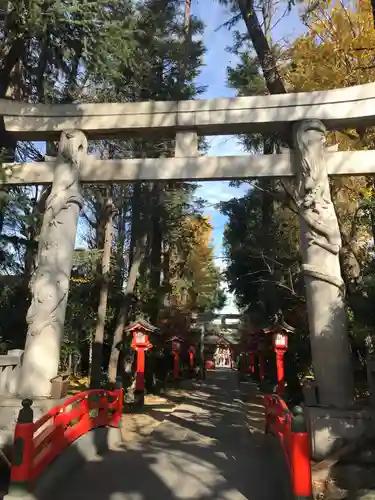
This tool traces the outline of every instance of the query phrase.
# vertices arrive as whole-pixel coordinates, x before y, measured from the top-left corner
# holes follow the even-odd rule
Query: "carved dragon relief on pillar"
[[[351,368],[351,359],[344,299],[345,287],[342,278],[339,257],[341,246],[341,237],[335,210],[331,197],[329,179],[327,173],[325,161],[326,150],[324,145],[326,129],[320,120],[306,120],[297,123],[294,128],[293,135],[296,165],[296,186],[294,198],[300,215],[301,235],[302,267],[305,283],[312,354],[315,377],[318,387],[321,404],[339,407],[346,407],[351,404],[353,391]]]
[[[326,129],[323,123],[318,120],[307,120],[296,124],[294,136],[294,145],[298,161],[296,197],[295,198],[299,213],[307,228],[306,239],[309,246],[315,245],[338,257],[342,243],[335,209],[331,199],[329,180],[325,166],[325,150],[324,146]],[[317,279],[326,281],[337,287],[344,293],[344,283],[341,277],[341,273],[337,275],[330,274],[329,270],[322,268],[322,263],[316,266],[304,262],[302,269],[305,274]]]
[[[60,355],[60,349],[63,333],[70,278],[76,234],[77,224],[83,201],[80,191],[79,174],[82,162],[87,154],[87,139],[81,131],[62,131],[59,145],[58,160],[56,164],[51,192],[47,199],[45,212],[39,240],[37,259],[37,266],[30,283],[32,300],[27,315],[28,331],[18,384],[17,393],[23,396],[36,397],[49,396],[51,387],[50,380],[57,375]]]

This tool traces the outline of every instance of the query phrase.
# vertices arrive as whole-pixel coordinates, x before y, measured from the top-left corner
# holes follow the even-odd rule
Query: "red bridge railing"
[[[312,489],[311,462],[310,441],[306,426],[302,407],[297,407],[291,412],[283,399],[275,394],[264,395],[265,415],[265,427],[266,433],[274,434],[278,439],[282,448],[291,479],[292,488],[294,495],[297,500],[310,500],[313,498]]]
[[[66,400],[63,404],[52,409],[37,421],[33,421],[32,401],[28,398],[21,402],[23,407],[20,411],[14,434],[13,454],[11,468],[9,494],[17,494],[30,491],[36,480],[56,457],[62,453],[72,442],[96,427],[119,427],[123,410],[123,389],[111,390],[90,390],[77,394]]]

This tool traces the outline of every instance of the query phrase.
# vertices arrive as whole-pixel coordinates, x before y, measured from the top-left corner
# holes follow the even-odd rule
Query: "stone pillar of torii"
[[[321,405],[348,408],[353,400],[353,386],[343,281],[341,275],[339,259],[341,239],[334,207],[331,199],[328,175],[363,175],[375,173],[375,151],[330,152],[324,146],[326,129],[375,125],[375,83],[355,87],[330,91],[281,95],[173,102],[153,102],[120,104],[32,105],[0,99],[0,113],[3,117],[5,132],[17,140],[60,140],[58,158],[46,158],[46,162],[5,165],[1,183],[11,185],[52,183],[52,190],[48,200],[39,242],[37,267],[31,281],[32,302],[27,315],[28,331],[24,354],[17,377],[9,386],[18,395],[32,397],[49,397],[52,379],[57,376],[77,224],[82,203],[80,183],[186,180],[220,180],[271,177],[282,178],[299,211],[301,234],[302,270],[305,282],[313,365]],[[288,153],[262,156],[199,157],[198,135],[219,135],[258,132],[271,133],[276,131],[288,136],[293,146]],[[107,160],[97,160],[87,154],[87,140],[132,135],[148,137],[156,132],[176,137],[175,158]]]

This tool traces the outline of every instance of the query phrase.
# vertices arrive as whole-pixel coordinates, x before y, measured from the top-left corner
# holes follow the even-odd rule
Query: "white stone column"
[[[65,316],[78,219],[82,204],[79,181],[80,166],[87,154],[87,140],[82,131],[62,131],[59,145],[58,160],[55,168],[51,193],[48,198],[38,245],[37,267],[30,283],[32,301],[27,314],[28,329],[26,343],[18,382],[17,393],[24,397],[50,397],[51,387],[50,380],[57,375],[60,356],[60,348],[63,337]]]
[[[349,407],[353,400],[353,378],[347,320],[344,297],[345,289],[341,274],[339,255],[341,244],[341,238],[334,206],[332,202],[325,160],[325,136],[326,130],[324,124],[318,120],[307,120],[296,123],[293,133],[296,163],[297,182],[295,199],[298,207],[301,221],[301,237],[302,269],[304,275],[313,366],[319,393],[319,401],[321,405],[342,408]]]

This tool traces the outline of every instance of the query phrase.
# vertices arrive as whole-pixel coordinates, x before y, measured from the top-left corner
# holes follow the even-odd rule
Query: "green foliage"
[[[204,25],[193,16],[190,27],[191,39],[186,42],[181,0],[145,0],[141,2],[130,0],[23,0],[9,2],[0,41],[0,97],[6,95],[27,102],[125,102],[190,99],[199,95],[205,89],[196,84],[205,51],[201,36]],[[109,293],[104,340],[105,348],[110,346],[119,310],[124,301],[123,291],[127,281],[135,247],[133,230],[145,229],[147,246],[135,289],[131,299],[130,317],[139,313],[148,318],[156,298],[161,308],[165,295],[177,300],[176,307],[180,312],[186,305],[178,302],[181,290],[187,290],[192,303],[203,311],[220,306],[225,300],[220,289],[220,272],[215,268],[209,239],[200,241],[186,221],[197,220],[203,227],[202,201],[195,199],[196,184],[171,182],[164,185],[145,183],[135,185],[91,186],[84,188],[84,207],[79,226],[79,246],[84,249],[75,252],[63,341],[61,365],[66,368],[78,353],[88,365],[89,349],[96,327],[99,292],[105,278],[99,272],[104,243],[105,204],[108,196],[112,197],[117,210],[112,248],[111,269],[108,279]],[[22,347],[27,326],[24,319],[29,303],[28,281],[33,271],[37,241],[48,191],[33,186],[25,189],[12,188],[0,193],[0,274],[18,275],[21,284],[12,284],[2,288],[0,295],[1,312],[0,331],[16,347]],[[89,152],[110,158],[174,156],[174,139],[146,137],[117,140],[90,141]],[[41,160],[43,155],[35,144],[19,143],[15,154],[19,161]],[[134,197],[139,186],[140,198]],[[200,144],[203,151],[205,144],[203,139]]]
[[[288,308],[296,301],[300,301],[299,266],[298,220],[295,215],[290,212],[279,203],[274,202],[274,218],[269,227],[265,228],[262,224],[262,192],[255,184],[244,197],[222,203],[221,208],[223,214],[227,216],[229,220],[225,229],[224,238],[225,250],[229,263],[226,275],[231,289],[236,295],[239,305],[258,311],[267,316],[283,305]]]

